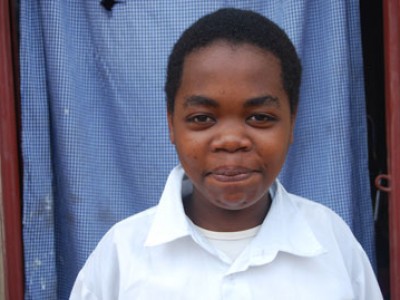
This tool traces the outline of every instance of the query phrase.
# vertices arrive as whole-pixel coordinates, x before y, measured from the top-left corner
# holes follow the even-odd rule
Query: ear
[[[173,115],[172,113],[168,113],[167,117],[168,121],[169,137],[172,144],[175,144],[174,129],[173,119]]]

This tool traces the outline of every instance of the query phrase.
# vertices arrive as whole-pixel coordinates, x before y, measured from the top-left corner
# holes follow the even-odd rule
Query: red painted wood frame
[[[12,0],[0,0],[0,152],[1,174],[2,199],[4,222],[4,245],[3,252],[5,256],[4,266],[5,288],[6,299],[11,300],[22,300],[24,292],[23,289],[23,266],[21,210],[20,185],[18,147],[18,135],[16,113],[17,109],[18,83],[18,64],[16,31],[14,25],[16,25],[15,11],[13,5]]]
[[[385,78],[386,117],[388,173],[389,184],[388,188],[389,198],[389,227],[390,259],[390,282],[391,300],[400,300],[400,0],[383,0],[384,39]]]

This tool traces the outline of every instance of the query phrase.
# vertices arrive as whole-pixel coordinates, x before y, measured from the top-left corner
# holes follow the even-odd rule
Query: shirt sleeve
[[[95,293],[90,290],[86,285],[84,277],[83,272],[81,271],[78,276],[73,287],[69,300],[99,300]]]
[[[342,258],[346,266],[348,274],[350,278],[355,299],[370,300],[381,300],[383,298],[375,273],[368,257],[361,245],[355,237],[349,226],[344,222],[342,218],[335,213],[332,213],[330,217],[331,219],[331,226],[342,255]]]
[[[116,244],[114,240],[114,233],[111,229],[102,239],[87,260],[85,264],[79,273],[72,289],[69,300],[85,300],[118,299],[119,289],[119,261],[116,248]]]
[[[378,283],[374,272],[372,268],[369,260],[361,245],[357,244],[356,247],[356,257],[354,257],[355,262],[353,278],[353,287],[357,296],[357,299],[374,300],[378,300],[383,299],[383,297]]]

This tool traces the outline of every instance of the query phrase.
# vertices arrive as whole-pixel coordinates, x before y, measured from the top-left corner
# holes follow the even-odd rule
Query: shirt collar
[[[156,211],[149,233],[145,242],[145,246],[153,246],[163,244],[185,236],[190,235],[191,231],[189,223],[185,213],[182,201],[182,190],[183,186],[182,184],[185,174],[181,165],[177,165],[171,172],[168,178],[163,192],[158,205],[157,206]]]
[[[258,234],[252,242],[251,252],[255,255],[259,254],[264,257],[268,257],[272,260],[280,251],[292,254],[297,256],[310,257],[320,255],[326,251],[318,240],[305,217],[298,206],[292,195],[287,192],[277,179],[270,189],[272,201],[271,207],[262,225]]]
[[[272,204],[267,216],[261,227],[259,232],[252,242],[250,249],[252,256],[258,256],[263,257],[263,261],[267,259],[273,260],[279,251],[290,253],[299,256],[309,257],[319,255],[326,251],[318,241],[308,223],[290,194],[285,190],[277,179],[270,189]],[[197,232],[185,214],[181,195],[186,193],[187,187],[184,183],[185,174],[182,167],[178,165],[171,172],[167,180],[164,191],[158,204],[150,230],[144,246],[153,246],[167,243],[180,238],[191,235],[194,239],[198,239]]]

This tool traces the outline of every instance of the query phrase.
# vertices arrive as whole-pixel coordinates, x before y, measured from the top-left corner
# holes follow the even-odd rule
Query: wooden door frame
[[[24,276],[22,243],[21,200],[20,183],[17,114],[18,109],[17,100],[19,96],[18,89],[19,85],[18,80],[18,53],[16,29],[16,17],[15,2],[11,0],[0,0],[0,111],[0,173],[1,187],[0,194],[2,200],[0,203],[3,215],[2,225],[4,235],[3,242],[4,288],[6,299],[11,300],[22,300],[24,293],[24,284],[23,280]]]
[[[383,7],[384,50],[385,70],[385,97],[386,119],[387,151],[388,177],[389,185],[387,189],[389,196],[389,241],[390,263],[390,294],[392,300],[400,300],[400,199],[400,0],[383,0]]]

